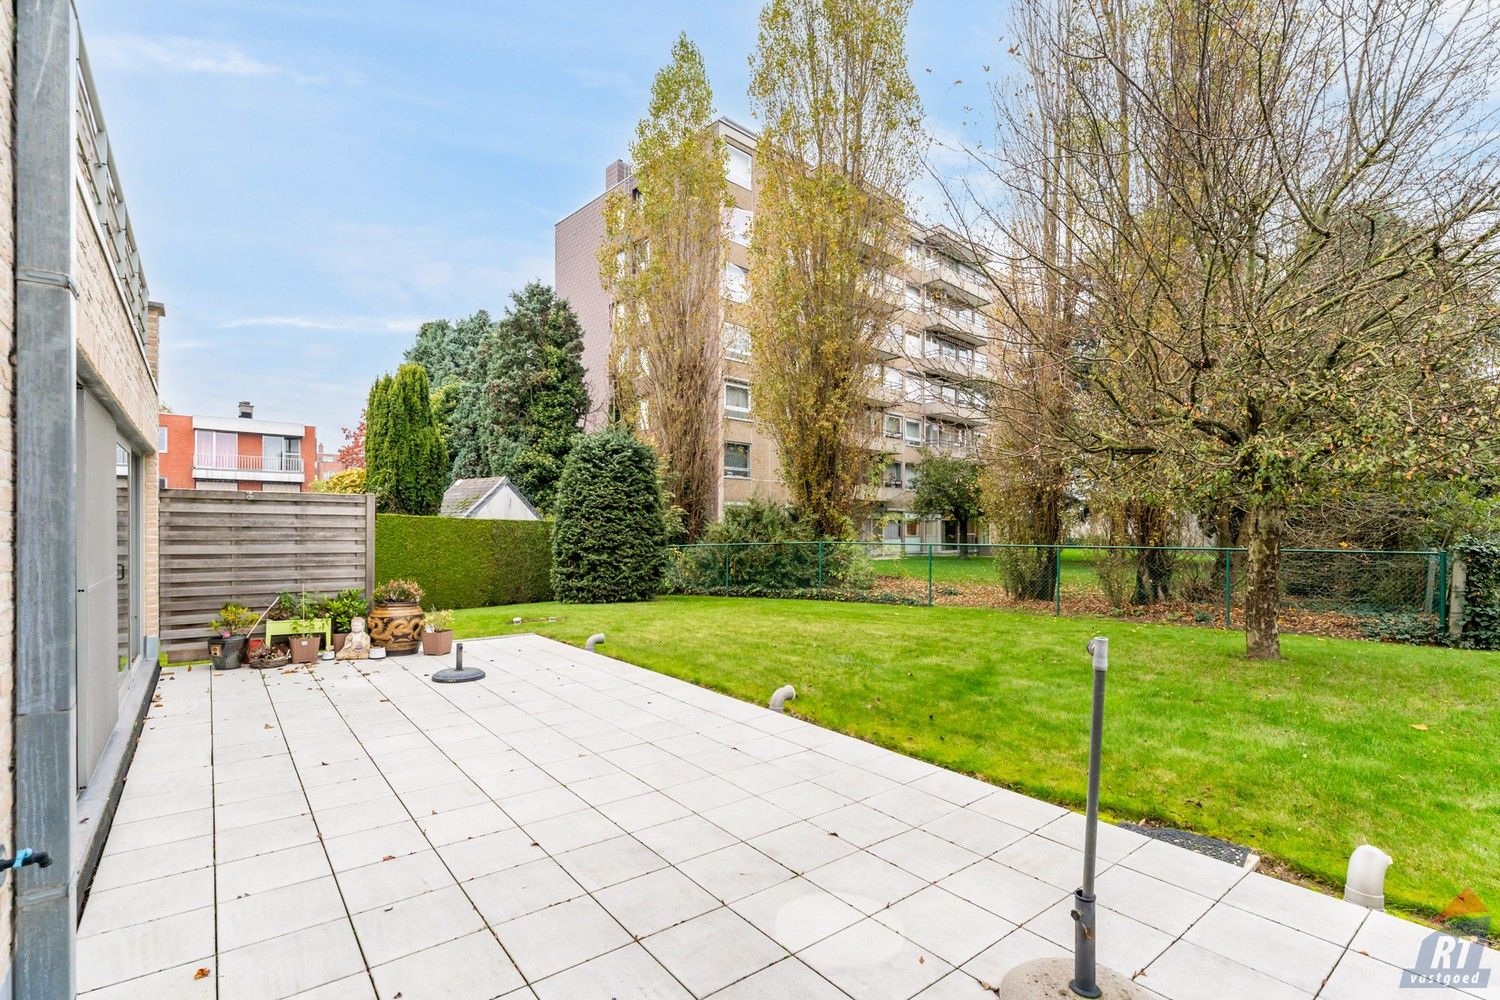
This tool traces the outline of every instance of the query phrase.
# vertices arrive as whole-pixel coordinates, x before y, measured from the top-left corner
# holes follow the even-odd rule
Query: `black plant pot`
[[[230,636],[220,640],[218,654],[212,654],[214,642],[210,640],[210,647],[213,669],[218,670],[236,669],[240,667],[244,658],[248,636]]]

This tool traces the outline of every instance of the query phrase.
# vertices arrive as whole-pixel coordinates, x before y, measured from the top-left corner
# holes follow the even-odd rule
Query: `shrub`
[[[328,494],[366,494],[367,477],[366,470],[361,467],[347,469],[324,479],[314,481],[311,485],[312,492]]]
[[[1500,649],[1500,542],[1473,540],[1467,540],[1454,547],[1454,554],[1463,561],[1465,569],[1465,585],[1463,619],[1458,643],[1466,648],[1483,649]]]
[[[427,601],[437,608],[468,608],[551,600],[551,523],[546,521],[516,521],[378,514],[376,518],[376,581],[403,578],[417,581],[425,591]]]
[[[665,562],[665,518],[654,449],[631,435],[613,428],[580,437],[564,464],[554,504],[552,585],[558,599],[569,602],[600,603],[652,599],[661,585]]]
[[[709,526],[703,540],[710,545],[676,550],[669,579],[669,589],[680,593],[729,592],[755,596],[781,596],[789,592],[828,590],[863,591],[874,581],[866,546],[839,539],[825,539],[820,547],[815,528],[787,505],[756,499],[726,509],[722,520]]]
[[[330,619],[333,632],[346,633],[351,632],[353,618],[367,616],[370,607],[362,589],[352,588],[341,591],[336,595],[326,598],[318,610],[317,617],[326,617]]]
[[[284,621],[303,620],[326,617],[326,610],[329,599],[325,594],[303,592],[295,595],[290,591],[282,591],[265,615],[267,619],[273,621]]]
[[[424,595],[423,588],[415,581],[407,579],[396,578],[387,580],[375,587],[373,600],[377,603],[421,603]]]
[[[247,631],[252,628],[258,619],[258,614],[244,606],[231,602],[223,605],[218,614],[211,621],[209,627],[211,631],[223,636],[235,635]]]

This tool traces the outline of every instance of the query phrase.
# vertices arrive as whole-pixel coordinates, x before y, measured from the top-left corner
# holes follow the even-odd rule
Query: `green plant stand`
[[[275,638],[311,634],[322,634],[324,638],[323,650],[332,649],[332,631],[330,618],[312,618],[265,622],[265,642],[268,647],[272,644]]]

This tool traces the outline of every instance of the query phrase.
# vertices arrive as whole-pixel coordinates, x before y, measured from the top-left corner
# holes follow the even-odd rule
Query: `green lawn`
[[[934,584],[951,583],[1001,583],[994,548],[984,548],[982,553],[963,558],[953,555],[936,555],[931,559]],[[1083,590],[1091,592],[1098,589],[1097,573],[1094,564],[1095,553],[1087,550],[1064,550],[1062,554],[1062,584],[1065,592]],[[926,554],[874,559],[872,564],[877,575],[926,581],[928,574],[928,558]]]
[[[792,709],[803,718],[1056,802],[1080,807],[1084,799],[1090,678],[1085,643],[1093,633],[1110,636],[1111,649],[1102,800],[1113,819],[1149,819],[1243,843],[1323,883],[1339,885],[1352,847],[1370,841],[1395,857],[1386,888],[1391,906],[1430,916],[1467,885],[1487,900],[1500,900],[1500,787],[1494,776],[1500,730],[1500,655],[1297,636],[1285,636],[1283,663],[1247,662],[1240,632],[945,607],[929,608],[714,597],[669,597],[647,604],[600,606],[537,604],[456,612],[460,637],[530,630],[580,645],[594,631],[606,632],[608,654],[760,704],[785,682],[798,688]]]

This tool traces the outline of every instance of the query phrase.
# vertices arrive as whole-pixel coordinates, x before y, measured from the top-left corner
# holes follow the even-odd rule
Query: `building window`
[[[269,472],[280,472],[299,473],[303,470],[300,452],[301,438],[275,435],[263,435],[262,442],[263,470]]]
[[[884,435],[888,438],[900,439],[902,435],[902,417],[896,414],[886,414],[884,418]]]
[[[168,449],[168,440],[169,442],[168,428],[164,426],[158,426],[158,442],[157,449],[158,453],[166,453]]]
[[[753,215],[750,211],[739,208],[732,208],[729,214],[728,225],[728,237],[732,242],[748,247],[750,243],[750,233]]]
[[[905,307],[908,311],[915,312],[922,312],[922,294],[920,288],[914,285],[909,284],[905,286]]]
[[[905,439],[908,444],[915,446],[919,446],[922,442],[922,426],[920,420],[910,419],[905,420]]]
[[[751,408],[750,388],[748,383],[735,380],[727,380],[725,384],[724,401],[726,415],[735,419],[749,419]]]
[[[733,145],[728,145],[728,164],[727,175],[730,182],[748,190],[752,188],[752,159],[751,154]]]
[[[747,328],[736,324],[725,324],[723,330],[723,341],[725,356],[733,360],[748,362],[751,357],[751,348],[750,335]]]
[[[747,269],[731,262],[726,264],[724,279],[724,293],[732,302],[743,303],[748,301],[749,294]]]
[[[916,489],[919,482],[919,465],[908,462],[905,466],[906,485],[908,489]]]
[[[891,461],[886,464],[882,480],[882,486],[889,488],[902,488],[902,463],[898,461]]]
[[[195,430],[195,443],[194,466],[201,468],[220,470],[235,470],[239,468],[237,451],[238,435],[233,432],[206,430]]]
[[[750,445],[743,443],[725,443],[724,448],[724,478],[750,479]]]

